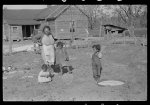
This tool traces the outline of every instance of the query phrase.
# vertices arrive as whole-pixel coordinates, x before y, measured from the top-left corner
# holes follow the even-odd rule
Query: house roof
[[[71,6],[69,5],[63,5],[59,7],[50,14],[49,13],[48,17],[45,18],[55,18],[68,8]]]
[[[54,6],[50,6],[50,7],[45,9],[39,13],[39,15],[35,17],[36,20],[40,19],[38,20],[43,19],[55,19],[57,17],[71,6],[72,5],[58,5]],[[80,8],[77,7],[79,6],[74,6],[76,7],[84,14],[87,16]]]
[[[63,5],[56,5],[54,6],[50,6],[47,8],[43,9],[40,13],[36,15],[34,19],[38,20],[43,19],[44,19],[50,14],[56,10],[58,8],[62,6]]]
[[[6,20],[8,24],[15,25],[13,24],[18,25],[28,25],[37,24],[41,24],[37,21],[33,20],[38,13],[42,11],[41,9],[35,10],[31,9],[33,10],[30,9],[26,10],[21,9],[23,10],[13,10],[5,9],[7,10],[3,10],[3,16],[4,20]]]

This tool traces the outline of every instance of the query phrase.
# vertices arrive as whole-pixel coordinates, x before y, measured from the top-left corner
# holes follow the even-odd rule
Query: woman
[[[51,33],[50,27],[48,26],[44,26],[43,30],[42,45],[42,57],[44,61],[45,64],[49,65],[53,65],[55,60],[55,57],[54,44],[55,41],[52,34]]]

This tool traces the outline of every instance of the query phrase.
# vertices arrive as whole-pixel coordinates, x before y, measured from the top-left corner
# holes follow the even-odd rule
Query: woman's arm
[[[32,41],[36,43],[37,42],[42,39],[43,35],[41,34],[37,34],[38,35],[34,35],[32,38]]]

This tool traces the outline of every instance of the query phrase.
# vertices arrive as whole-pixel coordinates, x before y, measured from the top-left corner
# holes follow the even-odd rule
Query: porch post
[[[32,25],[30,25],[30,38],[33,33],[32,30]]]
[[[11,26],[9,26],[9,52],[11,55],[12,51],[12,43],[11,30]]]
[[[23,41],[25,36],[26,38],[26,26],[24,24],[24,32]]]
[[[34,31],[35,29],[35,24],[34,26]]]

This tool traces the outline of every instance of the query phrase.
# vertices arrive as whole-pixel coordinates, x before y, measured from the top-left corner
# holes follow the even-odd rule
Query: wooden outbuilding
[[[36,20],[41,22],[41,24],[45,23],[51,27],[52,33],[53,33],[55,38],[59,39],[63,39],[80,38],[84,38],[88,36],[88,16],[76,5],[57,5],[53,6],[50,6],[42,11],[40,13],[37,17]]]

